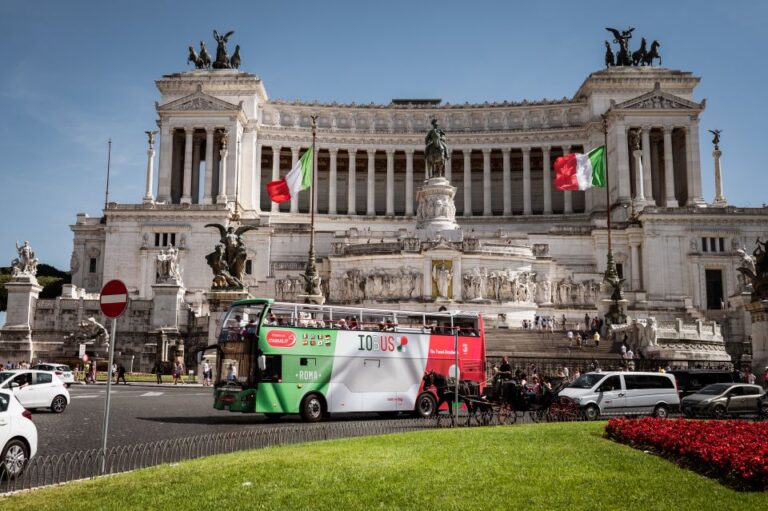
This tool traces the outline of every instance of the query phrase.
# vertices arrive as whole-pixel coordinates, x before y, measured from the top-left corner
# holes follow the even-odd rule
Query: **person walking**
[[[120,384],[119,383],[121,379],[126,386],[127,384],[127,380],[126,382],[125,375],[126,371],[125,368],[122,363],[120,363],[117,368],[117,375],[116,384]]]
[[[181,361],[177,361],[175,368],[175,372],[177,380],[178,383],[183,384],[184,384],[183,376],[184,368],[184,367]]]
[[[593,340],[595,344],[595,348],[599,348],[600,337],[600,333],[596,330],[595,329],[593,336]]]
[[[153,371],[156,376],[156,383],[158,384],[162,384],[163,367],[160,361],[156,361],[156,362],[153,368]]]
[[[207,360],[208,359],[203,359],[202,366],[203,382],[203,386],[211,386],[211,369],[210,365]]]

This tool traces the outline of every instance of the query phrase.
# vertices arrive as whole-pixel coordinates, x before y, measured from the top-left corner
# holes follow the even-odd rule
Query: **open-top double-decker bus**
[[[272,418],[287,414],[300,414],[305,421],[318,421],[332,413],[371,412],[390,414],[409,412],[421,417],[436,414],[438,404],[434,389],[424,389],[423,376],[431,371],[448,376],[458,375],[463,380],[485,383],[485,344],[483,320],[479,313],[450,311],[436,312],[415,312],[274,302],[270,299],[248,299],[233,303],[223,317],[217,346],[214,407],[231,411],[263,413]]]

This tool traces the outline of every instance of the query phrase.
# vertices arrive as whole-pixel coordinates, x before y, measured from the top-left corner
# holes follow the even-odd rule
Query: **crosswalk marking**
[[[91,395],[79,395],[71,396],[71,399],[79,399],[96,398],[101,397],[101,396],[97,394],[93,394]]]
[[[140,397],[154,397],[161,396],[165,393],[161,392],[145,392],[147,393],[140,394],[139,398]]]

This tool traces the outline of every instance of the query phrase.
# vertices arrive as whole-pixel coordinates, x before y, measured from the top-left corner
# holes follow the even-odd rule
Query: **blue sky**
[[[721,128],[726,197],[732,205],[758,206],[767,201],[760,152],[767,133],[764,128],[766,79],[764,26],[768,16],[768,3],[739,1],[551,2],[474,1],[404,2],[325,1],[321,2],[174,2],[165,0],[120,2],[4,0],[0,5],[0,46],[3,58],[0,76],[0,178],[3,192],[0,208],[0,266],[14,258],[14,240],[29,239],[41,260],[67,270],[73,242],[69,227],[78,211],[98,216],[104,201],[107,138],[113,138],[111,201],[137,203],[143,195],[146,151],[145,130],[155,127],[154,101],[159,99],[153,81],[164,74],[186,70],[186,47],[203,39],[213,48],[212,29],[236,31],[230,44],[241,44],[242,69],[260,75],[271,98],[386,103],[394,97],[437,97],[453,103],[571,97],[589,73],[603,68],[605,27],[636,27],[635,36],[661,40],[664,66],[689,71],[702,78],[696,99],[708,98],[701,124],[704,197],[711,202],[714,191],[709,129]]]

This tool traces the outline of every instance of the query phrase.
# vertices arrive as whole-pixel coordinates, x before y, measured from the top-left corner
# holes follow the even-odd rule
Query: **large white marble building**
[[[702,172],[712,172],[711,150],[699,148],[700,117],[706,102],[694,97],[699,78],[688,72],[656,67],[614,67],[590,74],[572,96],[557,100],[530,100],[473,104],[448,104],[436,99],[394,100],[388,104],[357,104],[293,102],[271,99],[260,77],[234,69],[194,70],[166,75],[157,81],[158,159],[150,147],[147,169],[136,169],[136,179],[146,179],[146,193],[131,204],[109,204],[100,219],[80,214],[72,227],[74,243],[71,265],[73,284],[93,293],[113,277],[125,281],[136,300],[153,299],[158,251],[171,244],[179,248],[186,302],[196,314],[206,314],[205,295],[212,281],[205,257],[218,241],[218,232],[204,224],[225,222],[236,209],[243,223],[259,226],[246,234],[248,249],[247,280],[251,294],[289,300],[296,297],[308,252],[309,189],[287,204],[271,204],[264,185],[285,174],[311,142],[311,115],[318,115],[316,228],[319,266],[330,303],[392,303],[391,307],[433,309],[437,295],[434,266],[451,270],[450,302],[513,322],[539,314],[574,317],[597,313],[607,248],[605,189],[563,193],[552,188],[553,162],[564,153],[585,151],[604,143],[601,114],[607,114],[607,138],[614,253],[624,278],[630,316],[714,320],[722,324],[733,353],[740,354],[750,326],[738,307],[744,290],[737,276],[737,247],[751,248],[756,237],[768,235],[768,210],[709,203],[702,195]],[[447,134],[450,155],[445,175],[457,189],[454,207],[463,235],[452,242],[420,239],[415,233],[417,193],[425,178],[424,135],[435,117]],[[631,147],[631,130],[642,129],[639,152]]]

